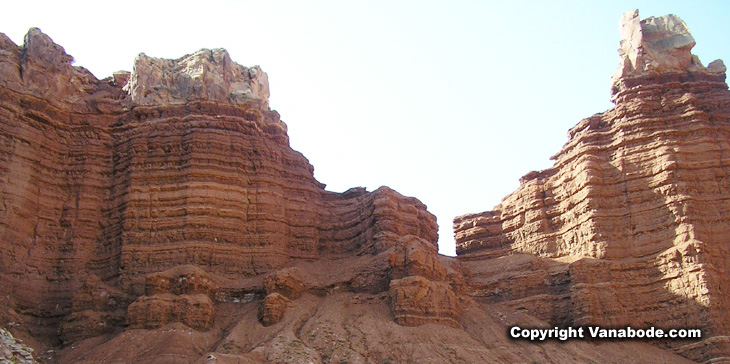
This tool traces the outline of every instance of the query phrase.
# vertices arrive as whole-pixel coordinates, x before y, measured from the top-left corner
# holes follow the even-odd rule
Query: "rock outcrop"
[[[258,316],[259,321],[266,327],[279,322],[282,318],[287,307],[292,301],[280,293],[273,292],[266,296],[260,306]]]
[[[267,76],[260,68],[237,65],[223,49],[202,50],[171,61],[138,55],[132,72],[119,71],[102,81],[71,63],[72,57],[38,29],[30,29],[21,47],[0,33],[0,298],[0,337],[4,343],[21,338],[32,350],[0,347],[6,358],[29,360],[31,351],[46,363],[268,363],[272,362],[351,363],[435,362],[689,362],[672,352],[641,342],[547,342],[539,345],[507,338],[505,327],[600,323],[613,325],[654,323],[662,315],[673,326],[696,325],[707,330],[707,341],[665,345],[689,358],[720,358],[727,321],[720,315],[725,307],[722,249],[725,183],[724,140],[728,101],[721,64],[668,71],[663,51],[644,52],[644,41],[633,41],[614,86],[616,108],[579,123],[553,169],[525,177],[522,187],[493,212],[457,218],[458,258],[438,256],[436,219],[420,201],[383,187],[371,192],[355,187],[343,193],[327,192],[305,157],[290,148],[286,125],[269,106]],[[668,21],[650,23],[659,29],[680,27]],[[632,296],[618,302],[613,296]]]
[[[155,293],[144,292],[154,274],[183,265],[197,265],[221,283],[222,292],[238,289],[230,280],[269,273],[293,260],[384,251],[399,237],[411,234],[436,244],[437,228],[434,216],[417,199],[405,197],[385,187],[371,193],[357,188],[342,194],[329,192],[313,178],[313,168],[303,156],[289,147],[286,126],[269,107],[267,76],[259,67],[247,68],[233,63],[225,50],[203,50],[173,61],[138,56],[132,73],[119,72],[106,80],[98,80],[86,70],[71,65],[72,57],[38,29],[30,30],[21,48],[4,36],[0,37],[0,118],[0,167],[2,202],[0,292],[12,295],[18,309],[48,325],[33,327],[37,334],[55,336],[59,322],[78,310],[72,303],[72,295],[90,274],[132,296],[154,297]],[[192,301],[177,297],[162,301],[183,307]]]
[[[264,288],[267,294],[264,299],[259,308],[259,321],[265,326],[269,326],[280,321],[284,314],[284,312],[291,301],[300,297],[306,287],[304,287],[304,280],[298,268],[285,268],[270,274],[264,278]]]
[[[145,295],[136,299],[128,308],[128,320],[131,327],[158,328],[172,322],[179,322],[198,330],[209,330],[213,324],[215,313],[215,308],[212,300],[218,290],[218,286],[208,274],[197,266],[183,265],[166,271],[147,275],[145,283]]]
[[[24,364],[37,364],[38,362],[34,359],[33,352],[34,350],[26,345],[20,340],[16,339],[10,332],[3,328],[0,328],[0,363]]]
[[[675,342],[660,343],[691,359],[706,361],[730,356],[727,338],[730,333],[730,321],[727,316],[730,281],[725,277],[730,265],[726,245],[730,216],[730,97],[721,60],[705,68],[691,52],[695,42],[684,23],[675,15],[639,20],[637,11],[629,11],[621,19],[620,65],[613,79],[614,108],[583,120],[569,132],[569,140],[554,158],[554,167],[525,175],[518,190],[508,196],[491,211],[457,217],[454,222],[459,259],[473,269],[472,295],[483,301],[524,308],[555,325],[586,325],[678,328],[701,328],[704,336],[699,343]]]
[[[92,337],[112,333],[116,330],[125,322],[127,308],[134,298],[117,289],[102,282],[97,276],[92,275],[85,280],[80,288],[73,292],[72,299],[71,314],[65,317],[59,329],[59,337],[64,343],[68,344]]]
[[[417,326],[428,323],[440,323],[454,327],[459,327],[458,320],[461,310],[458,299],[448,284],[429,280],[421,276],[408,276],[408,277],[391,281],[390,290],[391,309],[396,320],[399,324],[407,326]]]
[[[448,269],[443,265],[438,256],[437,249],[426,241],[412,236],[407,236],[400,239],[388,257],[390,268],[390,282],[389,287],[390,309],[397,323],[407,326],[417,326],[428,323],[440,323],[455,327],[459,327],[458,319],[461,314],[463,305],[457,297],[450,283],[457,284],[458,280],[448,276]]]

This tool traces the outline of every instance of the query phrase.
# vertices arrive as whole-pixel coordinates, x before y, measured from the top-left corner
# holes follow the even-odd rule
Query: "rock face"
[[[267,76],[258,67],[248,68],[235,64],[224,50],[203,50],[173,61],[138,56],[132,74],[121,72],[106,80],[97,80],[86,70],[71,66],[72,57],[37,29],[30,30],[21,48],[4,36],[0,37],[0,118],[0,171],[3,208],[0,221],[1,293],[12,294],[16,307],[50,326],[33,328],[41,334],[55,335],[58,321],[74,311],[72,295],[89,274],[134,296],[144,295],[149,275],[187,264],[197,265],[222,281],[223,291],[236,288],[224,282],[271,272],[293,260],[382,251],[394,243],[393,238],[411,234],[436,244],[437,230],[435,219],[417,199],[407,198],[385,187],[371,193],[357,188],[342,194],[329,192],[313,178],[313,168],[303,156],[289,147],[286,126],[268,106]]]
[[[304,287],[303,278],[298,268],[286,268],[268,275],[264,280],[264,287],[267,294],[260,306],[258,317],[260,322],[265,326],[269,326],[278,322],[281,320],[287,307],[291,301],[301,297]]]
[[[84,339],[114,332],[125,320],[127,307],[134,299],[117,288],[108,286],[93,274],[85,280],[80,288],[73,292],[72,299],[71,314],[65,317],[59,329],[59,336],[63,343],[69,344]]]
[[[411,236],[407,236],[400,239],[388,257],[391,281],[389,287],[390,307],[397,323],[407,326],[417,326],[428,323],[437,323],[444,324],[454,327],[459,327],[458,319],[462,312],[462,306],[449,283],[458,284],[458,279],[448,280],[448,270],[440,261],[436,248],[424,240]]]
[[[33,349],[23,344],[21,340],[16,339],[12,334],[3,328],[0,328],[0,362],[4,363],[23,364],[35,364],[39,363],[33,358]]]
[[[253,100],[260,102],[268,106],[269,91],[267,75],[257,66],[249,68],[234,63],[227,52],[221,48],[212,50],[202,50],[175,60],[159,59],[140,54],[135,60],[134,70],[128,80],[118,81],[128,93],[135,105],[156,106],[170,104],[183,104],[196,100],[203,100],[237,104],[245,104]]]
[[[219,288],[210,275],[197,266],[183,265],[171,269],[167,271],[147,275],[145,285],[145,295],[136,299],[128,308],[128,319],[131,327],[158,328],[172,322],[179,322],[197,330],[209,330],[213,324],[215,313],[215,309],[212,299]]]
[[[391,309],[397,323],[407,326],[417,326],[428,323],[440,323],[454,327],[459,327],[458,320],[461,310],[457,297],[451,289],[448,284],[429,280],[421,276],[408,276],[408,277],[391,281],[390,290]]]
[[[724,128],[728,101],[721,65],[656,76],[633,71],[615,82],[616,109],[581,122],[551,171],[531,174],[498,211],[458,219],[459,258],[438,256],[436,220],[421,202],[384,187],[368,193],[363,187],[336,194],[314,179],[310,162],[289,146],[286,124],[269,108],[267,75],[259,68],[235,64],[223,49],[202,50],[175,60],[137,56],[132,72],[119,71],[102,81],[71,63],[72,57],[38,29],[31,29],[20,47],[0,33],[0,298],[0,337],[5,344],[20,337],[46,363],[252,363],[561,362],[688,362],[674,353],[642,342],[578,342],[536,344],[507,339],[505,325],[543,326],[558,323],[645,323],[665,314],[672,325],[695,324],[709,330],[711,339],[681,347],[665,343],[691,359],[720,356],[726,302],[714,292],[730,288],[720,275],[726,267],[718,241],[727,233],[709,222],[724,222]],[[30,349],[0,345],[4,358],[33,361]],[[632,295],[632,301],[611,300],[612,295]]]
[[[288,298],[281,294],[275,292],[267,295],[259,308],[258,319],[265,327],[279,322],[282,318],[287,307],[291,302]]]
[[[472,294],[482,300],[523,308],[556,325],[647,326],[703,328],[703,339],[694,345],[683,342],[662,343],[691,359],[705,361],[730,355],[726,338],[730,330],[727,271],[730,267],[726,241],[730,228],[730,158],[730,97],[721,60],[705,68],[690,51],[695,42],[684,23],[675,15],[639,20],[637,11],[629,11],[621,18],[621,63],[614,78],[613,93],[614,108],[581,121],[569,133],[569,140],[555,158],[554,167],[522,177],[520,187],[491,211],[457,217],[454,221],[458,258],[473,269]]]
[[[691,54],[691,50],[696,44],[685,23],[678,17],[672,14],[658,18],[652,17],[640,21],[638,9],[624,13],[621,19],[619,28],[622,39],[619,50],[620,62],[619,67],[614,77],[615,81],[628,76],[639,75],[643,73],[652,72],[699,70],[703,68],[697,57]]]

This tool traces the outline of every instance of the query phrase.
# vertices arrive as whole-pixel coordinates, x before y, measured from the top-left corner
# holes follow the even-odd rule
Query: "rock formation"
[[[35,364],[39,363],[33,358],[33,349],[23,344],[21,340],[15,339],[11,333],[4,329],[0,328],[0,363],[27,364]]]
[[[69,65],[72,58],[37,29],[30,30],[23,47],[17,47],[3,36],[2,91],[3,221],[3,292],[13,292],[19,304],[40,317],[66,315],[71,307],[71,295],[81,284],[80,275],[96,275],[103,281],[115,281],[125,291],[139,296],[144,293],[146,275],[192,263],[222,278],[255,276],[283,266],[293,259],[306,259],[376,251],[387,247],[390,236],[413,234],[435,243],[437,229],[435,219],[420,202],[384,188],[372,193],[358,188],[342,194],[328,192],[312,177],[313,169],[306,159],[289,147],[285,124],[268,107],[266,74],[256,67],[250,69],[234,64],[224,50],[203,51],[175,60],[156,60],[140,54],[127,84],[119,85],[120,76],[98,81],[86,70]],[[51,309],[42,302],[54,302]]]
[[[695,42],[684,23],[675,15],[639,20],[638,11],[629,11],[621,19],[620,65],[613,79],[612,97],[616,107],[583,120],[569,132],[569,140],[554,158],[554,167],[525,175],[518,190],[508,196],[491,211],[457,217],[454,221],[458,258],[473,270],[472,294],[480,300],[526,309],[554,325],[587,325],[679,328],[701,328],[704,336],[699,343],[671,342],[660,343],[693,360],[706,361],[730,356],[728,311],[730,282],[725,276],[730,266],[725,239],[730,231],[730,158],[730,93],[725,82],[725,67],[719,59],[705,68],[691,52]]]
[[[725,266],[717,241],[725,233],[717,224],[724,216],[723,122],[727,121],[727,90],[721,65],[676,70],[663,51],[648,52],[644,41],[630,39],[624,50],[623,71],[614,83],[616,107],[577,126],[553,169],[528,176],[520,189],[493,212],[457,218],[458,258],[438,256],[436,219],[421,202],[384,187],[371,192],[356,187],[343,193],[327,192],[305,157],[290,148],[285,124],[269,106],[267,75],[259,68],[235,64],[224,49],[202,50],[172,61],[139,55],[131,72],[120,71],[101,81],[71,62],[73,58],[38,29],[30,29],[21,47],[0,33],[0,298],[1,337],[21,340],[33,350],[3,351],[2,355],[50,363],[244,363],[535,362],[687,362],[673,352],[641,342],[550,342],[539,344],[507,339],[505,326],[520,325],[651,323],[663,314],[671,325],[695,324],[708,330],[707,340],[679,347],[672,341],[665,345],[690,358],[717,358],[723,351],[720,337],[727,324],[720,315],[726,304],[716,292],[726,289],[720,273]],[[661,21],[654,28],[678,28],[677,21]],[[613,295],[632,295],[632,301],[616,301]]]
[[[131,327],[159,328],[170,322],[180,322],[192,328],[200,330],[207,330],[211,328],[214,320],[215,308],[212,299],[219,288],[211,276],[197,266],[184,265],[176,267],[164,272],[153,273],[146,276],[145,289],[145,295],[138,298],[128,307],[128,319]]]

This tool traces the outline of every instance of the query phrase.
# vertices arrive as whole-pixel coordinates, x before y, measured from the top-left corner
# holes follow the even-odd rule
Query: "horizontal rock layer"
[[[416,326],[428,323],[438,323],[454,327],[459,327],[458,320],[461,310],[458,299],[448,284],[432,281],[420,276],[408,276],[408,277],[391,281],[390,291],[391,309],[397,323],[406,326]]]
[[[730,99],[724,73],[687,63],[687,65],[658,69],[649,68],[623,75],[614,82],[614,108],[583,120],[569,132],[569,140],[556,156],[553,168],[524,175],[519,189],[508,196],[492,211],[457,217],[454,221],[458,257],[472,268],[475,274],[472,294],[482,300],[527,308],[546,320],[560,325],[645,326],[702,328],[706,345],[696,345],[690,349],[683,343],[667,343],[689,358],[702,361],[729,355],[730,347],[722,339],[730,333],[730,320],[726,317],[730,279],[725,278],[730,266],[725,238],[730,232]],[[677,53],[668,54],[639,42],[644,56],[667,61]],[[679,18],[651,20],[659,25]],[[529,253],[535,258],[515,258],[518,253]],[[691,46],[682,47],[689,58]],[[646,38],[652,32],[642,28]],[[677,28],[687,30],[682,22]]]
[[[132,73],[121,71],[102,81],[70,63],[72,58],[37,29],[30,30],[21,48],[0,34],[0,294],[0,320],[51,363],[89,363],[440,362],[687,362],[676,354],[639,342],[552,342],[537,344],[507,338],[505,326],[542,327],[573,325],[702,327],[704,341],[654,342],[689,358],[707,360],[726,357],[727,309],[724,250],[725,191],[728,95],[721,62],[703,68],[693,57],[688,69],[671,68],[692,46],[656,47],[657,34],[685,29],[681,21],[657,19],[642,23],[627,16],[630,39],[620,76],[614,82],[615,108],[579,123],[551,169],[524,176],[521,187],[493,211],[456,218],[458,258],[438,256],[435,218],[422,203],[385,187],[369,193],[362,187],[335,194],[313,178],[313,166],[289,146],[286,126],[269,106],[267,76],[259,68],[236,65],[224,50],[202,50],[171,61],[139,55]]]
[[[146,294],[136,307],[187,305],[191,300],[169,299],[159,295],[210,295],[208,290],[219,285],[223,296],[239,289],[238,279],[263,275],[296,260],[383,252],[403,235],[417,235],[435,246],[437,237],[436,219],[418,199],[405,197],[386,187],[370,193],[359,187],[343,193],[328,192],[313,176],[313,168],[304,156],[289,147],[286,124],[268,106],[268,81],[260,67],[247,68],[233,63],[225,50],[203,50],[176,60],[162,60],[140,55],[131,74],[122,72],[100,81],[83,68],[71,66],[72,57],[37,29],[30,30],[22,47],[0,34],[0,292],[13,298],[7,305],[34,319],[33,333],[53,337],[68,314],[88,311],[84,320],[77,317],[63,325],[112,317],[132,301],[127,300],[115,307],[75,307],[72,297],[89,275],[133,298]],[[191,264],[210,275],[211,284],[196,284],[193,292],[181,294],[173,281],[156,273]],[[153,314],[134,309],[135,322]],[[193,271],[188,279],[201,276]]]

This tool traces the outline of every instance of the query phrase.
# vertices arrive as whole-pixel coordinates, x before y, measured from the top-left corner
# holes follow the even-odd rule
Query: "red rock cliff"
[[[704,67],[690,51],[695,43],[685,24],[675,15],[639,20],[637,11],[626,12],[621,21],[621,62],[613,80],[612,98],[616,107],[583,120],[569,132],[569,140],[556,156],[553,168],[524,175],[520,187],[491,211],[457,217],[454,221],[458,256],[475,270],[474,295],[490,302],[503,302],[537,312],[538,316],[555,324],[574,325],[686,327],[703,329],[703,340],[698,343],[677,342],[665,343],[686,357],[703,361],[730,355],[726,337],[730,334],[729,303],[730,282],[726,273],[730,267],[727,241],[730,231],[730,99],[722,60]]]
[[[436,245],[437,229],[435,218],[418,199],[404,197],[385,187],[371,193],[357,188],[344,193],[327,192],[313,177],[313,168],[304,157],[289,147],[286,126],[268,106],[268,76],[258,67],[247,68],[234,63],[224,49],[202,50],[173,61],[138,55],[132,73],[118,72],[113,78],[98,80],[83,68],[71,66],[72,57],[37,29],[30,30],[21,48],[4,36],[0,37],[0,166],[2,206],[0,213],[0,292],[13,297],[10,307],[36,318],[53,334],[58,320],[72,312],[72,295],[89,275],[134,296],[144,294],[145,275],[191,263],[224,280],[265,274],[294,260],[380,252],[393,245],[400,236],[414,235]],[[222,284],[221,290],[226,293],[238,287]]]
[[[677,172],[711,167],[698,156],[720,146],[687,142],[685,152],[666,147],[659,156],[672,156],[670,167],[657,166],[646,153],[648,141],[663,140],[640,131],[672,126],[688,137],[708,133],[727,92],[721,74],[703,68],[677,73],[678,81],[660,75],[647,82],[624,75],[617,82],[617,109],[583,122],[551,171],[530,178],[513,198],[517,203],[497,214],[460,218],[459,259],[437,255],[436,220],[421,202],[384,187],[372,192],[357,187],[340,194],[324,190],[307,159],[289,147],[286,126],[269,107],[267,75],[259,68],[236,65],[224,50],[202,50],[172,61],[139,55],[131,72],[119,72],[102,81],[71,63],[72,57],[37,29],[31,29],[22,47],[0,36],[0,359],[50,363],[480,363],[689,362],[673,353],[641,342],[550,342],[538,344],[507,338],[505,325],[544,326],[557,322],[622,322],[644,314],[649,320],[676,304],[671,316],[678,325],[719,316],[711,273],[703,259],[719,259],[692,219],[679,217],[692,173]],[[646,126],[634,112],[655,112],[656,103],[634,95],[678,88],[688,95],[704,92],[712,102],[679,96],[667,99],[667,110],[680,116]],[[619,243],[598,236],[614,231],[630,236],[622,222],[664,210],[666,201],[676,201],[669,213],[636,227],[648,233],[652,244],[631,240]],[[644,177],[643,165],[674,182],[659,201],[644,185],[670,183]],[[634,294],[637,299],[618,306],[612,294]],[[610,163],[618,148],[626,153],[618,167]],[[707,349],[681,351],[688,356],[706,355]],[[564,229],[574,231],[574,240],[560,238]],[[722,206],[705,214],[722,217]],[[517,250],[534,253],[501,257]],[[627,137],[613,145],[615,132]],[[590,190],[588,180],[602,182]],[[634,173],[627,180],[619,169]],[[706,327],[722,332],[718,323]]]

